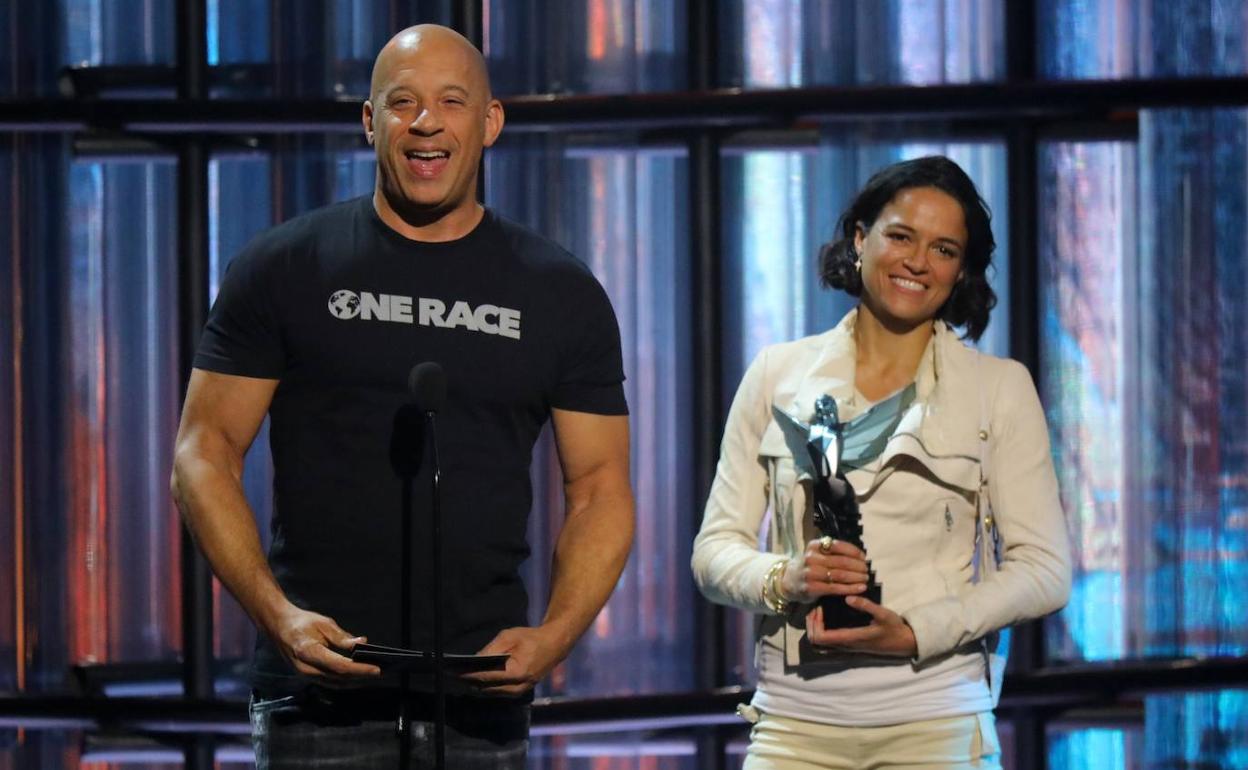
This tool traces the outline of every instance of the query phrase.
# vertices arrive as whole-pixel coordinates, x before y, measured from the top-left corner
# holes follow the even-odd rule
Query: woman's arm
[[[768,504],[767,470],[759,458],[759,446],[770,417],[768,411],[767,348],[750,365],[735,395],[726,423],[719,462],[707,503],[701,528],[694,542],[692,560],[693,577],[702,592],[709,600],[758,613],[773,612],[763,601],[763,583],[768,571],[780,557],[760,552],[758,548],[759,529]]]
[[[993,398],[989,442],[990,459],[988,489],[993,514],[1004,547],[999,570],[988,569],[982,582],[966,585],[958,595],[915,607],[902,615],[916,635],[919,662],[950,651],[1004,627],[1052,613],[1065,605],[1071,590],[1072,560],[1070,544],[1052,461],[1048,431],[1038,394],[1027,370],[1018,362],[1008,361]]]

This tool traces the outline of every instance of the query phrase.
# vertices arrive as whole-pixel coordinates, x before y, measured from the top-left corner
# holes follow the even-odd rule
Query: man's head
[[[373,68],[370,98],[363,104],[363,124],[368,141],[376,150],[378,169],[374,200],[381,218],[393,226],[399,221],[418,228],[445,221],[454,232],[458,220],[475,225],[477,208],[475,195],[479,164],[483,149],[493,144],[503,126],[503,109],[491,93],[483,55],[466,39],[451,29],[435,25],[418,25],[399,32],[380,51]]]

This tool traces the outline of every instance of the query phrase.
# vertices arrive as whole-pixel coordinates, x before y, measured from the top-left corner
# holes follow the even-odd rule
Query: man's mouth
[[[433,178],[439,175],[449,161],[450,153],[443,150],[422,151],[418,150],[409,150],[404,153],[409,168],[416,176],[424,178]]]

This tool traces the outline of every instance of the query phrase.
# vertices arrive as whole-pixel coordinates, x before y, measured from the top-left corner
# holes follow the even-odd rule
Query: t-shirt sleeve
[[[286,358],[276,302],[279,295],[272,291],[270,274],[277,256],[253,242],[230,263],[200,340],[193,364],[197,368],[225,374],[279,380],[284,372]]]
[[[623,387],[624,376],[619,328],[615,314],[605,291],[592,275],[587,275],[575,294],[562,300],[570,314],[563,329],[569,336],[564,348],[560,379],[554,389],[551,406],[558,409],[606,415],[627,415],[628,410]]]

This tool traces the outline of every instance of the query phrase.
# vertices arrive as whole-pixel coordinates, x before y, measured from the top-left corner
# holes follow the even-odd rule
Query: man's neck
[[[484,208],[476,202],[447,211],[433,212],[401,211],[392,206],[381,190],[376,189],[373,196],[373,207],[383,223],[402,236],[411,240],[425,242],[445,242],[459,239],[469,234],[481,221],[484,215]]]

